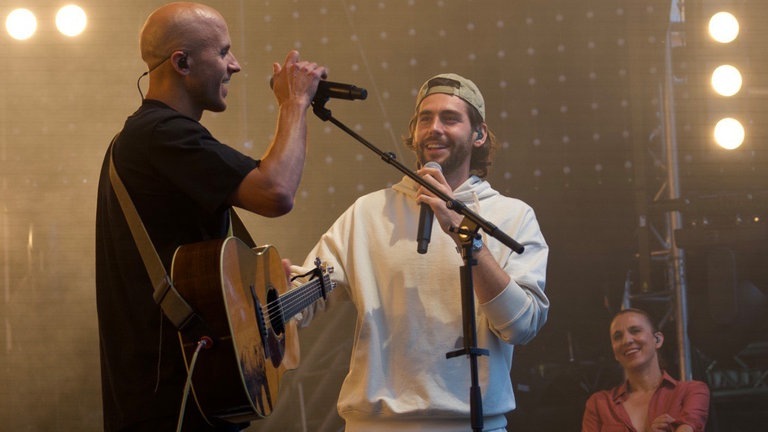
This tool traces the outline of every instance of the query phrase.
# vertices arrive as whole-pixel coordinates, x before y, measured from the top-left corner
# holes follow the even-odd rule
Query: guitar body
[[[266,305],[287,290],[286,275],[279,255],[273,247],[268,246],[252,249],[234,236],[225,239],[202,242],[179,247],[174,256],[171,272],[173,283],[178,291],[194,309],[199,319],[179,333],[187,369],[201,337],[208,336],[213,340],[213,345],[199,352],[192,379],[192,392],[199,408],[206,417],[213,417],[235,423],[255,420],[271,414],[277,400],[278,386],[285,369],[282,364],[283,349],[285,345],[283,318],[265,315]]]

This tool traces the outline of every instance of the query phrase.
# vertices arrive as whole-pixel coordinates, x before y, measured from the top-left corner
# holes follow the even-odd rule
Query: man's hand
[[[288,54],[282,67],[278,62],[273,64],[273,75],[272,80],[274,93],[280,105],[289,100],[300,100],[303,106],[309,106],[316,92],[319,81],[327,77],[327,69],[313,62],[299,60],[299,53],[295,50],[291,50]]]
[[[423,187],[419,187],[416,199],[419,204],[430,205],[442,230],[451,236],[459,246],[461,242],[456,233],[450,231],[450,227],[458,227],[461,223],[463,219],[462,215],[448,208],[443,200],[439,198]],[[453,197],[453,192],[451,188],[440,169],[427,167],[423,167],[417,171],[420,176],[440,190],[449,197]]]

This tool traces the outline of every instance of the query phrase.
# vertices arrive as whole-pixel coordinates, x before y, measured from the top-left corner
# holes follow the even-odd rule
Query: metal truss
[[[658,328],[663,328],[667,321],[672,321],[675,327],[677,360],[680,379],[691,380],[691,360],[688,330],[687,289],[684,251],[676,244],[675,231],[682,228],[681,195],[678,168],[678,152],[675,107],[675,86],[682,81],[674,77],[673,50],[685,45],[683,0],[672,1],[664,48],[664,80],[659,86],[660,111],[655,119],[658,125],[650,135],[648,141],[636,137],[633,143],[635,167],[635,206],[638,214],[637,227],[638,249],[637,255],[638,273],[635,278],[628,278],[624,289],[623,308],[651,302],[662,304],[667,309]],[[667,173],[654,195],[650,198],[648,191],[647,163],[648,159]],[[633,111],[633,130],[640,131],[647,124],[639,107]],[[652,277],[655,267],[663,267],[663,283],[654,283]],[[635,83],[633,87],[637,93],[644,87]],[[636,70],[642,70],[643,65],[638,64]],[[658,148],[649,148],[654,144]],[[633,98],[636,102],[642,99]],[[641,36],[635,35],[635,40]]]

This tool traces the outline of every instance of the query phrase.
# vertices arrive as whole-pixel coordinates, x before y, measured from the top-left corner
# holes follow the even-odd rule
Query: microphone
[[[423,254],[427,253],[428,245],[431,239],[432,226],[434,214],[430,206],[422,202],[420,212],[420,216],[418,225],[417,242],[417,251],[419,254]],[[442,171],[441,167],[437,162],[429,161],[424,166]]]
[[[325,100],[332,98],[350,100],[365,100],[367,97],[367,90],[354,85],[321,80],[318,85],[314,100]],[[273,88],[273,78],[270,78],[270,88]]]
[[[354,85],[321,80],[318,85],[318,88],[314,99],[323,98],[321,99],[333,98],[349,100],[365,100],[367,97],[367,90],[363,88],[360,88]]]

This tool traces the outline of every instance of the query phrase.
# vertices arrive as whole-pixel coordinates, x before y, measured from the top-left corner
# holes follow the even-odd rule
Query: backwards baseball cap
[[[484,99],[479,89],[472,81],[454,73],[445,73],[434,76],[425,82],[420,89],[416,99],[416,105],[417,109],[425,97],[432,94],[440,93],[458,96],[478,111],[485,122],[485,106]]]

